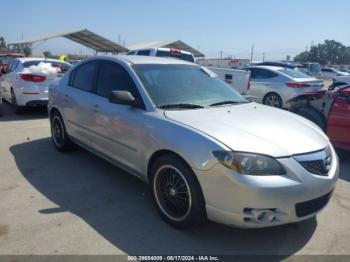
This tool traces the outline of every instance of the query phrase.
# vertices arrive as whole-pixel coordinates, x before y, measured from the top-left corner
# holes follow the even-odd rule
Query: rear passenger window
[[[150,55],[150,50],[142,50],[138,51],[137,55],[148,56]]]
[[[71,76],[73,76],[70,80],[70,82],[72,86],[82,90],[91,92],[93,90],[94,86],[94,80],[96,69],[96,62],[89,62],[80,66],[72,72]]]
[[[254,79],[266,79],[273,78],[278,76],[279,75],[271,71],[265,69],[261,69],[255,68],[251,70],[251,77]]]
[[[109,97],[112,91],[118,90],[122,90],[129,91],[136,98],[138,97],[138,93],[135,86],[133,81],[126,70],[120,65],[113,62],[105,61],[101,63],[101,64],[97,81],[97,94],[107,98]]]

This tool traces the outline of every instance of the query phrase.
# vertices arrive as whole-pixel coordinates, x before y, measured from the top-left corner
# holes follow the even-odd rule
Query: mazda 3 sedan
[[[141,56],[95,56],[82,61],[69,70],[60,80],[51,84],[49,91],[49,111],[53,143],[59,151],[68,151],[76,144],[98,155],[150,184],[154,203],[162,218],[171,225],[184,228],[200,224],[207,219],[229,225],[241,227],[264,227],[296,222],[313,217],[326,205],[330,198],[338,177],[338,158],[326,135],[313,123],[292,113],[248,101],[204,67],[181,60]]]

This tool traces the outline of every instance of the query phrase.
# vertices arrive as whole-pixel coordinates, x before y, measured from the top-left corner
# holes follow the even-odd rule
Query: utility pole
[[[265,52],[262,53],[263,58],[263,62],[265,62]]]
[[[122,35],[118,34],[118,44],[121,45],[121,36]]]
[[[253,61],[254,49],[254,44],[252,44],[251,53],[250,63],[254,62]]]
[[[220,50],[220,59],[224,58],[223,57],[223,52],[224,51]]]

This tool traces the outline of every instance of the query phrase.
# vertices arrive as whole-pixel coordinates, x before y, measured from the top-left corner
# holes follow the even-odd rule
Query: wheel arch
[[[56,107],[52,107],[49,111],[49,116],[50,120],[51,120],[54,113],[56,112],[60,114],[62,117],[62,115],[58,108]]]
[[[192,169],[189,163],[179,154],[171,150],[165,149],[161,149],[154,152],[149,159],[147,166],[147,178],[149,182],[150,180],[151,170],[153,165],[156,161],[158,159],[163,156],[167,155],[171,155],[177,158],[183,162],[190,168]]]

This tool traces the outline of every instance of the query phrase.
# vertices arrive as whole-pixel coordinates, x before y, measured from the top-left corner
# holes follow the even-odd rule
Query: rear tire
[[[68,135],[65,127],[64,122],[59,112],[53,112],[52,116],[51,117],[51,133],[52,139],[56,149],[59,151],[63,152],[65,151],[69,151],[75,148],[74,144],[70,139]]]
[[[15,114],[21,114],[24,112],[24,108],[26,107],[18,106],[16,97],[14,92],[12,88],[11,90],[11,101],[13,109]]]
[[[301,116],[311,121],[317,125],[324,131],[326,130],[326,121],[323,115],[312,107],[302,107],[304,108],[300,108],[296,113]]]
[[[163,156],[156,160],[151,169],[150,178],[153,200],[158,212],[165,222],[177,228],[188,228],[198,226],[204,223],[207,217],[206,214],[204,197],[201,188],[197,179],[191,168],[182,160],[174,155],[169,154]]]
[[[274,92],[266,94],[264,98],[263,99],[263,104],[266,105],[278,108],[282,108],[283,106],[283,102],[281,96],[276,93],[272,93]]]

